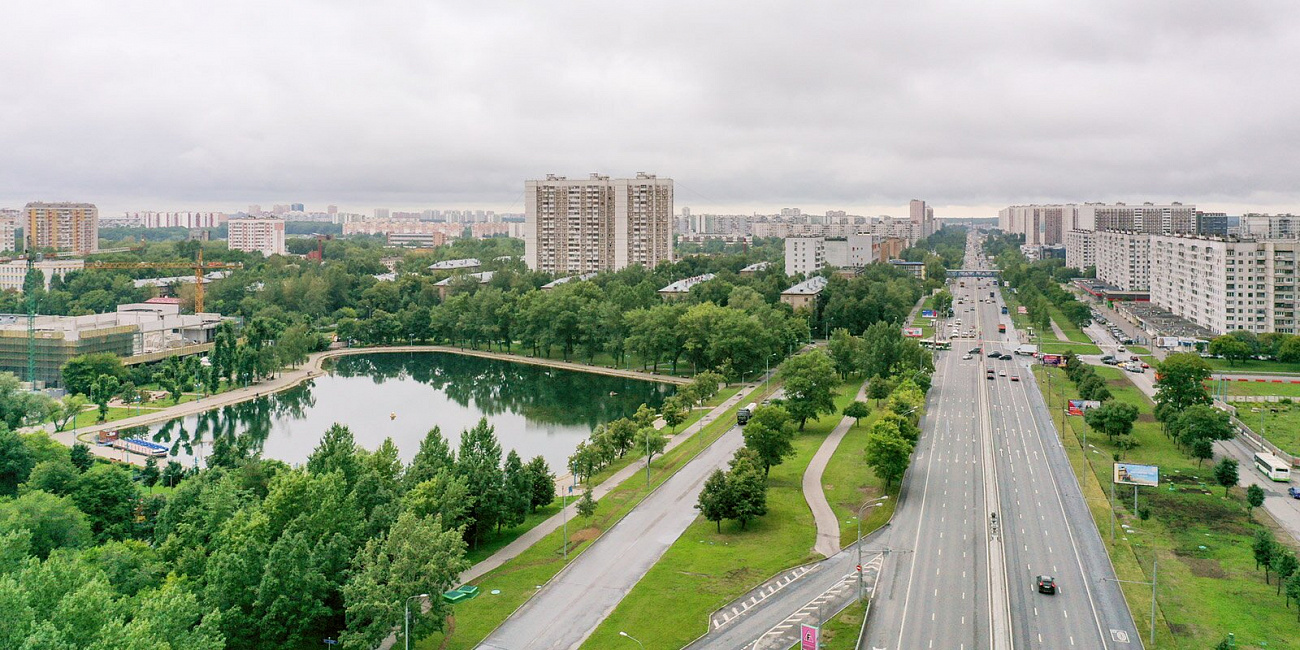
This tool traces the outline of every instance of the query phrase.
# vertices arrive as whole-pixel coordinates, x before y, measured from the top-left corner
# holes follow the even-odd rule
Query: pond
[[[435,425],[457,450],[460,433],[486,416],[505,452],[515,449],[525,461],[540,454],[557,474],[564,474],[568,456],[596,425],[633,414],[642,402],[656,408],[675,390],[672,385],[445,353],[422,353],[379,353],[334,358],[326,374],[276,394],[125,432],[168,445],[174,458],[188,465],[215,453],[253,454],[294,464],[304,463],[326,430],[335,422],[349,426],[361,448],[374,449],[386,438],[392,438],[406,463],[413,458],[423,437]]]

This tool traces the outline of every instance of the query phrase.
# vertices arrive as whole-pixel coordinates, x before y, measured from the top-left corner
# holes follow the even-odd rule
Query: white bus
[[[1261,452],[1254,455],[1254,462],[1256,469],[1269,478],[1274,481],[1281,482],[1285,482],[1289,481],[1290,469],[1289,465],[1275,455],[1265,452]]]

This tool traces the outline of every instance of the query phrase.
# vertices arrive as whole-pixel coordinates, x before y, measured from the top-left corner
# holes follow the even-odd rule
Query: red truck
[[[998,326],[998,332],[1001,333],[1006,333],[1006,324],[1002,323],[1001,322]]]

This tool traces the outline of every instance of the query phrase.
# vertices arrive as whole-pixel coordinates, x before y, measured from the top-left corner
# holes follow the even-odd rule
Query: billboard
[[[802,624],[800,634],[800,650],[819,650],[819,628],[808,624]]]
[[[1101,402],[1093,400],[1071,399],[1068,403],[1068,415],[1082,416],[1086,410],[1100,407]]]
[[[935,318],[935,314],[936,314],[935,310],[921,310],[921,316],[925,318],[931,318],[931,319]]]
[[[1042,365],[1054,366],[1058,366],[1062,365],[1062,355],[1056,354],[1044,354],[1040,357]]]
[[[1159,470],[1158,466],[1121,463],[1114,463],[1114,483],[1118,484],[1148,486],[1155,487],[1159,485]]]
[[[917,338],[922,337],[923,333],[921,328],[903,328],[902,332],[904,336],[909,337]]]
[[[1017,313],[1021,315],[1026,315],[1027,313],[1027,309],[1025,306],[1021,305],[1022,306],[1017,306]]]

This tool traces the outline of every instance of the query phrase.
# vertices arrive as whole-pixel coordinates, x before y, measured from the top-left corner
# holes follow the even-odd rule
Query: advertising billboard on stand
[[[1159,487],[1159,470],[1158,466],[1123,463],[1114,463],[1114,484]]]

